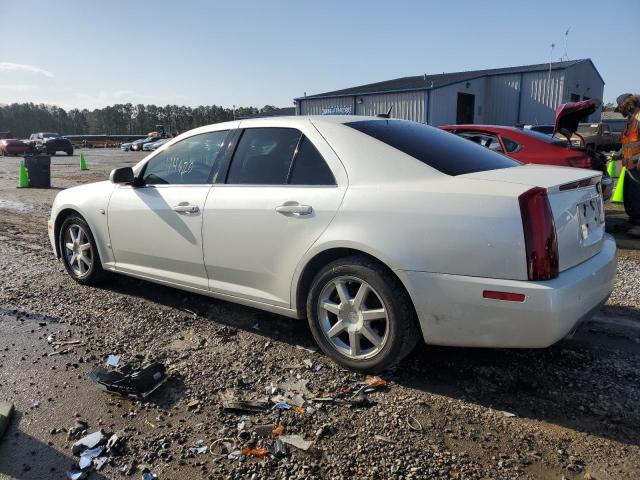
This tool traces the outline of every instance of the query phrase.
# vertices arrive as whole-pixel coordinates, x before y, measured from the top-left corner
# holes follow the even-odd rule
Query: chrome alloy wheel
[[[83,277],[90,271],[94,260],[94,255],[88,235],[80,225],[72,224],[67,227],[64,236],[64,249],[65,258],[69,267],[77,277]]]
[[[387,340],[389,331],[389,321],[386,309],[378,294],[369,284],[358,278],[349,276],[344,276],[333,279],[324,286],[318,299],[318,317],[321,329],[324,335],[334,348],[342,354],[353,359],[365,359],[375,356],[384,346]]]

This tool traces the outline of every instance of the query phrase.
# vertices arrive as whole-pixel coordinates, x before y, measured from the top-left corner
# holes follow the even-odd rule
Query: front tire
[[[64,220],[60,228],[58,235],[58,244],[60,253],[67,273],[77,282],[83,285],[91,285],[97,283],[104,278],[104,271],[102,267],[96,243],[89,226],[83,218],[77,215],[72,215]]]
[[[395,365],[412,351],[420,337],[416,316],[410,299],[399,280],[391,273],[377,263],[364,257],[353,256],[335,260],[323,268],[313,280],[307,300],[307,311],[310,328],[315,339],[324,352],[341,365],[352,370],[375,373]]]

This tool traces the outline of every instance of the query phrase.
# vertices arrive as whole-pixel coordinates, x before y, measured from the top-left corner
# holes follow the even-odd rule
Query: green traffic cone
[[[608,163],[607,168],[607,174],[612,178],[617,177],[617,173],[616,162],[615,160],[612,160]]]
[[[81,153],[80,158],[80,170],[83,171],[88,170],[85,159],[83,153]]]
[[[613,195],[611,201],[611,202],[616,203],[624,203],[624,180],[626,171],[626,167],[623,167]]]
[[[25,188],[29,187],[29,183],[28,172],[26,167],[24,161],[21,161],[19,167],[19,171],[18,188]]]

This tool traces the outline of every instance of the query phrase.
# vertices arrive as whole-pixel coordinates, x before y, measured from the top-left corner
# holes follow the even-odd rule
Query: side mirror
[[[118,168],[111,171],[109,179],[112,183],[117,184],[123,184],[134,183],[135,179],[132,167],[121,167],[123,168]]]

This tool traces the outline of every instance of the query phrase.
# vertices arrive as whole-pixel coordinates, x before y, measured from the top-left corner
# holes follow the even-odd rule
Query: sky
[[[29,102],[53,104],[66,108],[93,108],[119,103],[243,106],[292,106],[295,97],[405,76],[493,68],[549,62],[552,42],[556,45],[552,59],[559,60],[564,54],[564,32],[570,28],[566,53],[570,59],[591,58],[605,81],[604,102],[614,101],[621,92],[640,93],[640,55],[637,48],[640,12],[640,0],[596,1],[506,1],[458,0],[436,1],[320,0],[163,1],[108,0],[0,0],[0,103]]]

